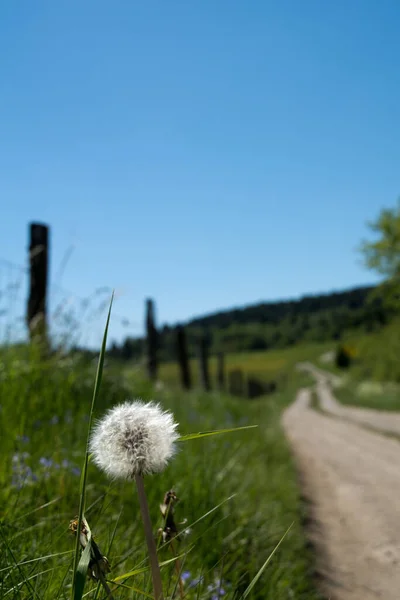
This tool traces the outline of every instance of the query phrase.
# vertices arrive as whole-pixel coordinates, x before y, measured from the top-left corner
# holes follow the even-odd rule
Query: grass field
[[[292,375],[279,393],[253,401],[238,400],[218,393],[180,392],[166,385],[153,388],[136,373],[123,376],[106,365],[102,387],[95,415],[100,416],[106,408],[128,397],[153,398],[174,412],[181,433],[257,424],[258,428],[182,443],[178,455],[162,475],[147,477],[145,482],[155,531],[161,524],[159,506],[166,491],[173,487],[180,499],[176,511],[177,521],[185,520],[190,532],[179,544],[184,580],[184,597],[190,599],[239,598],[266,559],[292,523],[292,528],[251,593],[250,598],[314,600],[319,597],[313,586],[312,557],[306,547],[301,526],[303,512],[290,453],[279,424],[282,409],[291,401],[304,375]],[[69,357],[42,362],[27,349],[17,353],[3,353],[0,380],[1,471],[0,480],[0,598],[41,599],[71,598],[71,585],[74,538],[68,530],[69,521],[78,513],[80,471],[84,458],[88,414],[92,395],[95,366]],[[147,566],[144,538],[135,489],[132,483],[111,482],[89,463],[86,516],[97,542],[112,566],[108,579],[117,599],[147,598],[151,591],[149,571],[145,570],[134,576],[122,576],[139,567]],[[267,372],[275,373],[299,360],[305,351],[294,349],[285,356],[283,352],[241,358],[233,357],[231,362],[259,372],[267,365]],[[167,597],[180,597],[174,565],[170,564],[161,569]],[[94,582],[87,582],[85,598],[105,598]],[[171,559],[172,552],[162,549],[159,560]]]
[[[333,348],[332,343],[322,343],[318,344],[308,344],[295,346],[279,350],[234,354],[225,356],[226,370],[241,368],[246,375],[253,375],[265,380],[273,379],[285,374],[292,370],[296,363],[305,360],[309,360],[316,361],[321,354]],[[174,384],[179,380],[178,367],[177,363],[163,363],[160,368],[160,379],[170,384]],[[210,376],[215,382],[217,363],[217,357],[210,357]],[[190,362],[190,367],[194,380],[198,382],[198,361],[193,358]]]
[[[343,386],[335,389],[335,397],[342,403],[346,405],[390,411],[400,411],[400,391],[399,387],[392,384],[382,384],[375,382],[369,382],[359,383],[348,378]]]

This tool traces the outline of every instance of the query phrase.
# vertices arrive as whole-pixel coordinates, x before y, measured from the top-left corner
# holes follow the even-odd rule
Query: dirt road
[[[298,368],[308,371],[315,378],[317,386],[317,391],[321,408],[325,411],[353,422],[361,424],[386,432],[400,435],[400,413],[396,413],[363,408],[356,408],[340,404],[335,398],[331,386],[337,384],[338,377],[320,369],[309,363],[301,363]]]
[[[334,600],[400,600],[400,445],[398,441],[370,431],[351,422],[318,412],[309,406],[310,390],[301,390],[291,407],[283,415],[283,425],[296,457],[304,493],[311,502],[309,534],[317,549],[318,568],[322,576],[322,586],[327,598]],[[330,389],[320,372],[318,379],[318,390],[323,400],[325,388]]]

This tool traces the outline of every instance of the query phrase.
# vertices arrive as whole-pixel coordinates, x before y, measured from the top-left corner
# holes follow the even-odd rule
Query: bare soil
[[[303,363],[298,366],[313,375],[316,381],[317,391],[321,408],[335,416],[341,417],[353,422],[361,424],[389,433],[400,434],[400,413],[388,411],[382,411],[371,409],[346,406],[337,401],[332,390],[336,385],[340,384],[340,378],[316,367],[310,363]]]
[[[398,441],[356,425],[358,409],[349,408],[352,421],[346,421],[346,414],[340,414],[341,419],[323,413],[310,407],[310,390],[300,390],[295,401],[283,414],[283,426],[295,454],[304,495],[310,500],[310,524],[307,532],[317,551],[317,567],[321,576],[321,587],[326,597],[335,600],[400,600],[400,445]],[[318,393],[324,409],[330,411],[332,402],[338,405],[330,388],[329,377],[319,370],[316,376]],[[360,408],[360,422],[364,423],[366,412]],[[375,414],[380,411],[367,411]],[[375,420],[373,426],[378,427]]]

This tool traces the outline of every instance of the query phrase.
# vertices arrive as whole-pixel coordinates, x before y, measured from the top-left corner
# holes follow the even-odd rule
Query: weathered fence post
[[[181,381],[182,387],[186,389],[191,389],[191,379],[187,346],[185,329],[181,326],[178,326],[177,331],[177,353],[178,361],[180,369]]]
[[[225,386],[225,366],[224,355],[221,351],[218,355],[217,370],[217,378],[218,388],[222,391],[224,390]]]
[[[202,388],[206,391],[210,391],[210,382],[208,364],[208,347],[207,338],[204,336],[202,336],[199,341],[199,370],[200,380]]]
[[[30,230],[29,256],[30,270],[29,295],[27,309],[27,323],[29,330],[31,340],[40,338],[42,342],[46,342],[47,332],[46,309],[48,274],[49,232],[48,226],[37,223],[30,223]]]
[[[243,373],[241,369],[234,369],[229,372],[229,394],[236,396],[244,396],[244,380]]]
[[[157,365],[158,333],[155,325],[154,304],[152,299],[147,299],[146,302],[146,363],[148,375],[151,380],[155,381],[157,376]]]
[[[247,377],[247,397],[250,399],[256,398],[266,393],[266,387],[265,383],[259,380],[252,376]]]

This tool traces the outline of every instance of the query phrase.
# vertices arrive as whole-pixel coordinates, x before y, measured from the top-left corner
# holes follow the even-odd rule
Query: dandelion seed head
[[[175,452],[174,443],[178,437],[176,424],[171,413],[163,411],[159,405],[154,403],[144,403],[139,400],[122,403],[112,408],[96,425],[91,436],[90,447],[95,464],[111,477],[129,479],[138,474],[142,475],[162,471]]]

